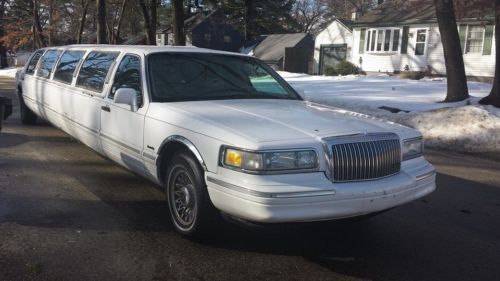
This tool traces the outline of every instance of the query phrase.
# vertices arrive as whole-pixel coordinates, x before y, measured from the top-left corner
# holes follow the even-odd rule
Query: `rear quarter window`
[[[49,50],[41,57],[40,62],[36,76],[44,78],[49,78],[53,67],[58,58],[61,51],[57,50]]]
[[[44,50],[39,50],[35,52],[28,63],[25,74],[26,73],[27,74],[33,75],[35,71],[37,64],[43,54]]]
[[[97,92],[102,92],[103,87],[110,68],[117,57],[119,53],[113,52],[91,52],[87,57],[83,63],[78,76],[76,84],[77,86]]]
[[[84,55],[86,51],[67,51],[62,55],[54,74],[54,80],[62,82],[67,84],[71,84],[73,76],[77,66]]]

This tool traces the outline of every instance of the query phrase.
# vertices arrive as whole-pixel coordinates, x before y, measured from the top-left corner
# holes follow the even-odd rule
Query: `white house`
[[[353,23],[351,55],[346,58],[368,72],[395,72],[407,70],[414,71],[429,71],[434,74],[446,74],[443,49],[435,12],[435,8],[432,0],[423,0],[421,1],[408,1],[404,4],[396,5],[394,1],[388,1],[369,12]],[[467,76],[484,77],[493,77],[495,66],[494,18],[492,10],[480,11],[467,10],[461,15],[458,21],[458,27],[463,53],[465,68]],[[320,47],[329,43],[322,40],[319,44]],[[327,61],[319,55],[318,62]],[[340,29],[329,33],[341,32]]]
[[[326,67],[334,67],[339,62],[343,60],[351,60],[353,38],[352,35],[352,21],[340,19],[336,19],[315,37],[315,42],[314,55],[313,72],[316,74],[323,74]]]

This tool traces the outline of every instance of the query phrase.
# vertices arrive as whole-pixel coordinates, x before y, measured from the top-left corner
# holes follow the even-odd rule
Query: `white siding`
[[[493,77],[495,69],[495,56],[496,50],[495,41],[493,37],[492,50],[491,55],[473,54],[463,54],[466,75],[470,76],[474,76]],[[435,46],[436,47],[429,45],[429,54],[428,58],[429,64],[433,73],[442,74],[446,74],[446,71],[444,59],[444,54],[438,26],[436,24],[430,28],[436,43]]]
[[[315,43],[314,56],[313,67],[313,71],[316,75],[319,71],[320,49],[321,45],[342,44],[347,44],[347,60],[351,61],[350,55],[352,51],[352,42],[353,40],[351,31],[337,21],[334,21],[325,29],[316,36]]]
[[[423,71],[429,69],[436,74],[446,74],[444,59],[444,55],[439,30],[437,24],[432,24],[428,25],[415,25],[410,27],[407,54],[377,54],[359,53],[359,44],[361,29],[356,27],[353,32],[353,45],[351,58],[351,62],[362,67],[363,71],[376,72],[386,72],[403,71],[407,65],[412,71]],[[495,53],[496,49],[493,39],[492,55],[472,54],[464,54],[465,71],[468,76],[478,76],[493,77],[495,66]],[[416,58],[415,53],[415,40],[417,29],[428,28],[426,53],[419,62]],[[360,56],[363,61],[362,65],[359,64]]]

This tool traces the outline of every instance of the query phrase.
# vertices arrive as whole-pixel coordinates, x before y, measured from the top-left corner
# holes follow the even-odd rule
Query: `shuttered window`
[[[476,26],[470,25],[469,24],[467,31],[467,36],[465,52],[466,54],[473,53],[473,54],[482,53],[483,42],[484,36],[484,32],[485,30],[483,26],[475,25]]]
[[[363,54],[364,53],[365,43],[366,29],[361,29],[360,37],[359,52],[361,54]]]
[[[491,55],[492,53],[492,47],[494,31],[494,27],[493,25],[489,25],[487,26],[486,27],[485,34],[484,38],[483,55]]]

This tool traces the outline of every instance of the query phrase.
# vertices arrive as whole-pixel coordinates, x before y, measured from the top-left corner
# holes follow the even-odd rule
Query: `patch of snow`
[[[0,69],[0,77],[16,78],[16,73],[22,68],[20,67],[14,67],[10,68]]]
[[[339,107],[396,122],[419,130],[423,135],[428,147],[449,149],[459,151],[477,152],[500,151],[500,110],[491,106],[478,106],[479,99],[489,94],[491,84],[475,82],[468,82],[470,97],[467,101],[451,103],[442,103],[446,95],[447,88],[446,79],[437,79],[431,78],[418,81],[386,76],[358,76],[354,75],[329,77],[283,72],[278,72],[286,80],[308,101]],[[379,107],[385,107],[403,110],[397,114]]]

